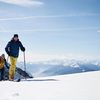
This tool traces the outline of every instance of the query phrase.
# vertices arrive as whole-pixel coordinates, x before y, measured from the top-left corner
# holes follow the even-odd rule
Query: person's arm
[[[19,40],[20,48],[24,53],[25,49],[25,48]]]
[[[5,49],[6,53],[10,56],[10,42],[9,42],[6,47]]]

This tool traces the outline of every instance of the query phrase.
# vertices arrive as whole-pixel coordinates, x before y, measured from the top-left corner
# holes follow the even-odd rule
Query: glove
[[[24,48],[23,46],[22,51],[25,52],[25,47]]]
[[[9,55],[7,56],[10,56],[10,52],[6,53]]]

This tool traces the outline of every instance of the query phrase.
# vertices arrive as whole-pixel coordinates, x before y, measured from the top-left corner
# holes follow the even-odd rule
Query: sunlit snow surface
[[[20,81],[22,82],[16,82],[4,81],[0,82],[0,100],[100,100],[100,72],[98,71],[94,72],[81,73],[68,75],[56,76],[48,77],[42,78],[44,77],[31,79],[25,80]]]

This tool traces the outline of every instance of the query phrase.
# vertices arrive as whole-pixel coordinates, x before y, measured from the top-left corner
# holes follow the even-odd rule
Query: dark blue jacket
[[[19,55],[19,47],[24,53],[25,49],[22,44],[18,39],[18,41],[14,41],[13,39],[9,42],[8,43],[5,49],[6,53],[10,56],[14,57],[18,57]]]

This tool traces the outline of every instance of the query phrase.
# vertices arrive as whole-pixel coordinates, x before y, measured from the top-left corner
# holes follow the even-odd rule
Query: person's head
[[[5,54],[2,54],[1,56],[4,60],[5,58]]]
[[[18,41],[18,34],[14,34],[14,38],[13,36],[14,41]]]

